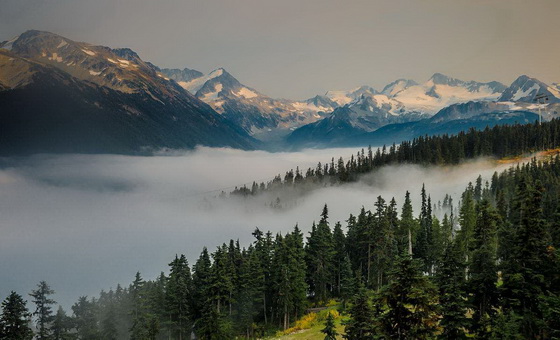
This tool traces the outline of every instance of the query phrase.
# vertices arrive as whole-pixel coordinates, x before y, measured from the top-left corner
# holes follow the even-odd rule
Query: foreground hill
[[[200,144],[210,146],[224,146],[246,149],[253,149],[258,143],[237,126],[218,114],[210,107],[161,74],[152,64],[143,61],[135,52],[128,49],[114,49],[77,42],[48,32],[29,31],[12,40],[0,44],[0,130],[0,155],[16,155],[38,153],[76,152],[81,153],[135,153],[164,148],[191,148]]]

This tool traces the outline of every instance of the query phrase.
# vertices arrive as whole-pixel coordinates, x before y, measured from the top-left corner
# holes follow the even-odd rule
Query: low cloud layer
[[[0,171],[0,295],[1,300],[13,290],[25,295],[41,280],[46,280],[56,291],[55,299],[68,308],[81,295],[95,296],[101,289],[115,288],[117,283],[129,284],[137,270],[147,279],[155,278],[177,254],[184,253],[192,266],[204,245],[211,250],[231,238],[238,239],[244,247],[252,241],[251,233],[255,227],[276,232],[287,232],[297,223],[306,234],[326,202],[330,207],[331,223],[347,220],[349,213],[357,214],[362,205],[371,210],[377,196],[381,195],[388,200],[394,196],[400,208],[406,189],[411,192],[416,207],[423,182],[435,203],[448,193],[457,201],[466,184],[482,174],[487,180],[498,167],[493,162],[481,160],[456,167],[426,168],[411,165],[386,167],[365,177],[359,182],[343,186],[318,189],[290,201],[290,209],[276,210],[265,206],[274,197],[216,199],[221,190],[228,192],[236,185],[249,184],[254,180],[264,181],[297,166],[304,169],[329,160],[332,156],[349,155],[357,150],[349,149],[308,150],[296,153],[270,153],[259,151],[249,152],[236,150],[201,148],[191,152],[145,157],[106,155],[45,155],[16,160],[4,160],[5,165]]]

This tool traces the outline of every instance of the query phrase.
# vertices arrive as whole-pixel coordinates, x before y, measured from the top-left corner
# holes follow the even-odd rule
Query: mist
[[[328,203],[331,227],[337,221],[344,222],[350,214],[357,214],[361,208],[372,209],[376,197],[380,195],[389,201],[394,196],[400,208],[406,191],[410,190],[417,215],[420,191],[423,182],[434,203],[451,193],[456,203],[469,181],[474,181],[479,174],[488,180],[494,171],[508,167],[483,159],[452,167],[388,166],[365,176],[357,183],[314,189],[300,196],[282,197],[288,208],[274,209],[268,205],[275,197],[275,192],[248,198],[237,197],[219,198],[221,191],[230,192],[235,186],[250,185],[253,181],[266,182],[290,169],[313,167],[320,161],[324,163],[332,157],[349,156],[357,149],[306,150],[294,153],[274,153],[225,149],[199,148],[193,151],[168,153],[147,157],[112,155],[41,155],[20,159],[2,159],[0,171],[0,299],[4,299],[12,289],[26,297],[40,280],[46,280],[57,293],[52,297],[67,309],[82,295],[96,296],[100,290],[114,289],[118,283],[129,285],[138,270],[145,279],[154,279],[177,254],[186,254],[191,267],[205,245],[210,251],[230,239],[238,239],[243,247],[252,242],[251,232],[257,227],[277,233],[290,231],[297,223],[306,236],[324,205]]]

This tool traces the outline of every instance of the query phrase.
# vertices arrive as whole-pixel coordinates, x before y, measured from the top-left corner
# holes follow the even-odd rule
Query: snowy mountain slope
[[[244,85],[223,68],[219,68],[206,75],[194,78],[187,82],[179,80],[178,84],[195,96],[210,105],[220,114],[239,125],[249,133],[254,134],[265,132],[269,130],[283,130],[287,132],[300,126],[318,120],[338,106],[335,102],[324,96],[319,96],[303,101],[294,101],[282,99],[274,99],[267,96],[250,87]],[[161,70],[168,78],[172,75],[165,70]]]
[[[441,109],[445,107],[453,104],[471,101],[485,101],[498,99],[506,87],[502,84],[497,82],[482,83],[473,81],[464,81],[457,79],[448,77],[440,73],[436,73],[427,81],[422,84],[413,85],[410,83],[403,84],[402,81],[396,84],[401,86],[395,88],[391,86],[388,90],[393,90],[385,94],[395,93],[390,97],[400,102],[408,111],[413,111],[434,114]]]
[[[551,85],[548,85],[542,82],[537,79],[522,75],[515,80],[503,93],[500,97],[498,101],[526,102],[533,103],[537,94],[543,94],[549,97],[549,102],[552,103],[560,102],[560,89],[555,84]]]
[[[336,103],[340,106],[343,106],[352,102],[359,98],[363,95],[370,95],[379,93],[376,90],[369,86],[364,85],[350,90],[343,91],[345,90],[327,91],[324,96],[328,98],[332,101]]]
[[[406,80],[399,80],[388,85],[381,94],[365,95],[341,108],[336,109],[333,113],[322,120],[295,130],[285,140],[294,146],[303,145],[309,146],[329,144],[335,145],[358,135],[375,131],[389,131],[381,127],[388,125],[394,126],[391,131],[397,136],[399,128],[408,129],[411,125],[407,123],[421,120],[431,124],[417,129],[417,131],[437,131],[431,125],[461,126],[450,122],[468,120],[468,126],[483,126],[483,122],[478,123],[476,116],[486,121],[495,120],[497,125],[499,118],[491,118],[495,114],[514,119],[515,112],[523,112],[532,117],[537,116],[540,108],[543,121],[560,117],[560,98],[557,86],[550,86],[532,78],[521,76],[508,87],[496,82],[485,83],[467,82],[447,77],[440,74],[436,74],[423,84],[418,85]],[[539,105],[532,100],[537,92],[550,95],[548,104]],[[437,114],[432,113],[438,108]]]

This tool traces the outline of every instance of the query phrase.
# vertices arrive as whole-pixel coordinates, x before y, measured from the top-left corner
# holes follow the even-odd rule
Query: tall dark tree
[[[466,330],[471,325],[467,317],[468,305],[465,292],[466,284],[464,272],[465,264],[459,248],[456,243],[449,243],[445,249],[440,266],[435,278],[438,285],[439,293],[439,301],[441,308],[441,317],[440,324],[442,328],[441,334],[437,335],[439,339],[457,340],[466,339]]]
[[[33,314],[36,318],[37,326],[37,338],[40,340],[45,340],[50,339],[51,333],[51,324],[54,318],[52,307],[56,302],[48,297],[55,293],[45,281],[41,281],[37,286],[37,289],[32,291],[29,295],[33,298],[33,303],[35,304],[36,308]]]
[[[333,280],[333,264],[334,248],[332,234],[328,222],[328,209],[326,204],[322,212],[320,221],[316,228],[312,228],[307,244],[306,251],[307,266],[309,270],[308,275],[309,284],[314,294],[316,302],[326,301],[329,295]]]
[[[415,240],[416,235],[419,228],[417,221],[413,218],[413,210],[409,192],[407,191],[405,195],[405,200],[401,212],[401,218],[396,238],[399,246],[399,253],[406,253],[412,256],[413,248],[413,240]]]
[[[338,332],[336,331],[336,327],[334,322],[334,318],[332,313],[328,313],[325,323],[325,327],[320,331],[325,334],[325,336],[324,340],[336,340],[337,338]]]
[[[408,255],[401,255],[397,258],[391,273],[391,282],[384,287],[377,298],[377,304],[381,310],[378,316],[382,332],[387,338],[402,339],[432,339],[437,330],[438,312],[438,302],[436,289],[426,276],[422,275],[421,264],[418,260],[414,260]]]
[[[2,312],[0,320],[0,339],[13,340],[31,340],[33,337],[33,333],[29,325],[31,315],[27,309],[25,300],[23,300],[22,296],[12,291],[8,297],[2,302]]]
[[[61,305],[58,309],[54,317],[52,325],[52,340],[69,340],[73,339],[72,328],[73,330],[73,323],[71,318],[67,315]],[[117,331],[115,330],[114,334],[117,334]],[[110,337],[106,339],[111,339]]]
[[[549,264],[548,248],[550,241],[547,231],[546,222],[543,217],[543,211],[542,204],[544,188],[538,180],[534,185],[530,183],[528,177],[523,177],[518,187],[514,204],[514,233],[511,254],[503,265],[503,284],[501,288],[505,301],[506,310],[510,310],[522,317],[522,334],[528,338],[542,338],[544,330],[542,312],[539,306],[539,298],[546,291],[548,282],[546,275]]]
[[[74,316],[74,321],[76,332],[77,337],[81,340],[96,340],[100,339],[98,322],[96,318],[96,309],[95,302],[88,300],[86,296],[83,296],[78,299],[78,302],[73,305],[72,308]]]
[[[345,326],[345,333],[343,337],[348,340],[366,340],[373,339],[378,333],[374,319],[374,313],[370,298],[367,289],[362,285],[358,290],[358,291],[349,310],[350,319],[347,322]]]
[[[496,236],[499,222],[499,216],[488,200],[482,200],[477,206],[477,210],[476,223],[473,235],[472,249],[472,256],[470,260],[470,270],[469,291],[471,295],[472,306],[474,311],[473,315],[474,329],[478,337],[482,339],[490,337],[490,322],[493,316],[498,296],[496,284],[498,280],[496,260],[497,244]]]
[[[166,309],[168,314],[173,337],[180,340],[190,337],[191,329],[191,323],[190,318],[191,314],[189,306],[192,295],[192,282],[191,273],[185,255],[176,256],[174,260],[169,264],[170,272],[167,284],[166,295]]]

